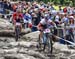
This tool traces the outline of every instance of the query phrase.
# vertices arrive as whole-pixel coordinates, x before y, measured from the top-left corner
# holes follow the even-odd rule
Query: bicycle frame
[[[49,36],[51,36],[51,32],[49,28],[48,30],[50,31],[45,32],[44,30],[43,33],[43,39],[44,43],[46,43],[48,35]]]
[[[48,50],[51,54],[52,52],[52,48],[53,50],[52,45],[52,36],[51,31],[47,32],[49,31],[45,32],[43,32],[43,42],[44,46],[43,50],[45,50],[47,44],[48,48]],[[50,29],[49,28],[49,30],[50,30]]]

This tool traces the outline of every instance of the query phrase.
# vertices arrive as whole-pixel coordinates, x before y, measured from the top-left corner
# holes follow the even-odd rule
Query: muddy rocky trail
[[[47,53],[42,51],[43,52],[39,52],[37,48],[36,49],[37,42],[38,32],[33,32],[35,33],[30,33],[25,35],[20,39],[19,40],[17,43],[13,37],[0,37],[0,59],[75,59],[75,50],[74,49],[70,49],[70,48],[66,46],[68,45],[64,45],[57,43],[59,42],[54,43],[53,48],[54,48],[53,53],[52,55],[51,55]]]
[[[38,37],[39,32],[37,31],[35,32],[29,33],[22,36],[19,40],[19,41],[16,42],[14,37],[4,37],[0,37],[0,59],[75,59],[75,49],[74,48],[70,48],[69,46],[61,44],[57,42],[56,41],[53,45],[53,54],[52,55],[47,53],[48,52],[42,52],[44,51],[41,52],[40,53],[36,47],[38,42],[37,43]],[[7,33],[7,36],[9,36],[10,33],[5,32],[1,32],[2,30],[6,30],[7,26],[9,31],[10,28],[12,30],[13,29],[13,25],[8,22],[8,21],[1,19],[0,20],[0,34],[5,33]]]

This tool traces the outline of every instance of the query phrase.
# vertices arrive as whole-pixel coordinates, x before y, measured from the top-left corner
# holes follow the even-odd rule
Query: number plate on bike
[[[21,25],[21,23],[16,23],[16,25]]]
[[[45,28],[44,33],[50,33],[51,32],[50,29],[46,29]]]

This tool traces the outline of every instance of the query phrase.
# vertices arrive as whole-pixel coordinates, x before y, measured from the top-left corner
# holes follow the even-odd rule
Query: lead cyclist
[[[12,21],[14,25],[15,29],[17,25],[19,25],[22,31],[22,26],[21,21],[23,20],[23,16],[21,12],[21,10],[17,9],[19,10],[15,10],[17,11],[13,13],[12,17]]]
[[[39,36],[40,36],[41,39],[43,35],[43,31],[48,28],[52,26],[54,27],[55,26],[56,28],[56,25],[52,20],[48,18],[48,15],[44,15],[44,19],[43,17],[37,27],[40,32]]]

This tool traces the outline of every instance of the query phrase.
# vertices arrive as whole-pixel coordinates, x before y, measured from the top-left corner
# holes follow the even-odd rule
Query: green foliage
[[[45,3],[49,2],[53,2],[55,4],[65,5],[69,5],[74,6],[75,4],[75,0],[41,0],[45,2]]]
[[[53,4],[57,5],[55,4],[60,5],[58,4],[63,5],[68,5],[75,6],[75,0],[18,0],[21,1],[42,1],[46,3],[49,2],[55,3]],[[17,0],[12,0],[15,1],[19,1]]]

